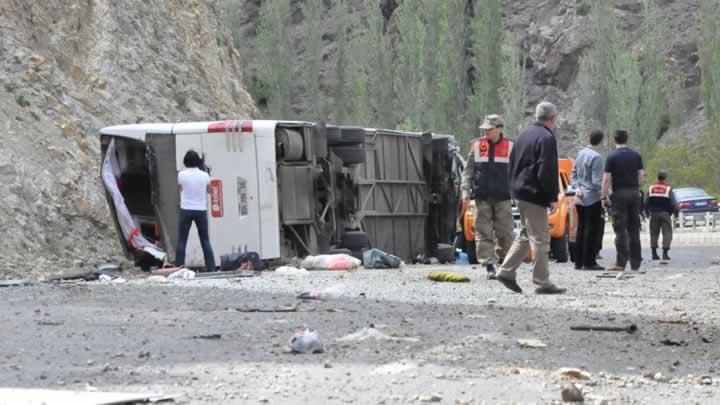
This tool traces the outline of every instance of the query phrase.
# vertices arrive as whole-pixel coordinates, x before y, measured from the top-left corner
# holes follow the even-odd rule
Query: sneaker
[[[549,284],[544,286],[538,287],[535,291],[535,293],[541,295],[549,295],[564,294],[567,290],[564,288],[560,288],[556,286],[553,284]]]
[[[494,265],[490,264],[488,265],[486,265],[487,273],[487,279],[490,280],[494,280],[497,278],[496,275],[496,271]]]
[[[496,279],[500,282],[507,288],[512,291],[516,293],[522,294],[522,290],[515,280],[508,279],[504,278],[501,276],[496,276]]]

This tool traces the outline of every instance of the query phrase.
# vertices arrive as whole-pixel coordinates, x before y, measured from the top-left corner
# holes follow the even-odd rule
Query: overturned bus
[[[214,122],[121,125],[103,128],[100,133],[103,182],[120,241],[128,257],[145,269],[159,261],[173,262],[178,233],[179,197],[177,174],[183,168],[182,157],[191,148],[202,155],[212,179],[208,213],[209,233],[218,264],[223,254],[256,251],[264,261],[313,254],[344,252],[359,256],[366,248],[375,247],[410,261],[418,255],[434,256],[438,247],[451,242],[455,228],[462,160],[453,136],[327,125],[321,123],[254,120],[231,120]],[[203,267],[203,256],[196,232],[190,232],[185,262],[188,267]]]

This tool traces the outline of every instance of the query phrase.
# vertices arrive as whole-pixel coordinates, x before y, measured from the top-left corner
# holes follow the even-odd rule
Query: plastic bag
[[[299,267],[309,270],[330,270],[332,264],[335,270],[349,270],[357,268],[361,265],[361,261],[347,254],[337,254],[333,255],[328,255],[308,256],[301,262]]]
[[[304,331],[295,333],[291,338],[289,342],[290,349],[295,353],[322,353],[324,349],[318,333],[315,331],[306,328]]]
[[[276,269],[275,273],[279,274],[288,275],[305,275],[309,272],[306,269],[293,267],[289,266],[283,266]]]
[[[378,269],[399,268],[402,262],[400,258],[386,253],[379,249],[371,249],[363,252],[363,266],[367,269]]]
[[[182,269],[167,276],[168,281],[169,280],[189,280],[194,279],[196,274],[195,272],[188,269]]]

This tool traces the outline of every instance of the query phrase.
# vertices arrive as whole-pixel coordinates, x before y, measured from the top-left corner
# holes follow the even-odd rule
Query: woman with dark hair
[[[207,271],[216,271],[213,251],[209,240],[207,210],[207,195],[210,191],[210,179],[209,174],[201,169],[204,165],[203,159],[194,150],[188,150],[184,157],[183,163],[186,168],[178,173],[178,182],[181,195],[181,203],[179,221],[179,228],[175,263],[179,268],[185,264],[185,251],[189,232],[193,222],[197,228],[202,248]]]

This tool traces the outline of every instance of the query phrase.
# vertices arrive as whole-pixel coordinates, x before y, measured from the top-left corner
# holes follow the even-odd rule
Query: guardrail
[[[708,212],[701,216],[696,214],[686,215],[682,213],[674,220],[676,230],[680,231],[701,232],[715,232],[720,231],[720,226],[717,225],[720,220],[720,213],[712,213]]]

